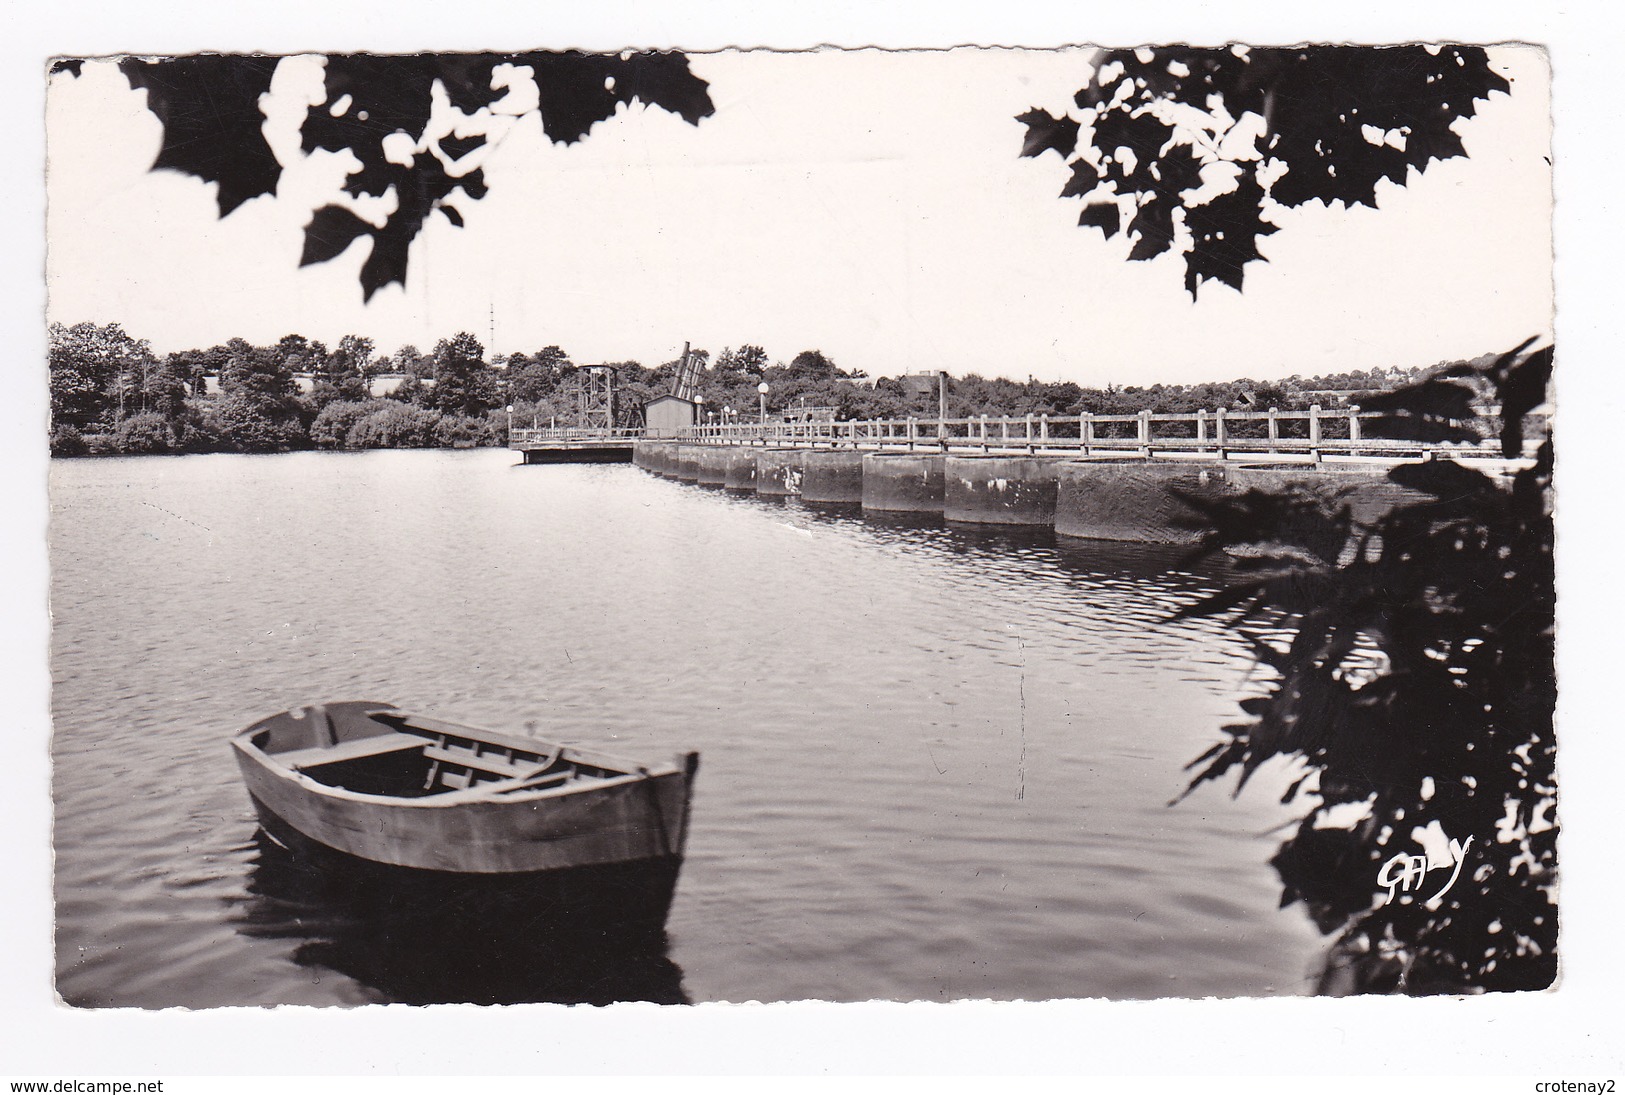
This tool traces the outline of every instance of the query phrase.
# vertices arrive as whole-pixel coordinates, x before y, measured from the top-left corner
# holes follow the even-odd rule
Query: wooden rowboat
[[[292,709],[257,722],[231,739],[240,769],[265,831],[283,843],[300,841],[375,865],[408,871],[497,880],[608,870],[641,869],[665,895],[652,895],[662,919],[686,844],[691,789],[699,758],[695,752],[663,764],[645,764],[593,751],[492,732],[405,711],[386,703],[347,701]]]

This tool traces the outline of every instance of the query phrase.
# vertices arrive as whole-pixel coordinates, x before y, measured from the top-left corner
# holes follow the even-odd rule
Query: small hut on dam
[[[673,394],[665,394],[649,400],[644,404],[645,438],[677,438],[679,429],[695,425],[697,418],[697,404],[692,400]]]

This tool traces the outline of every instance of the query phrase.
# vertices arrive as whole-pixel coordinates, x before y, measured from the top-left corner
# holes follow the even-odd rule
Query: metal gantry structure
[[[616,371],[613,367],[600,365],[582,367],[576,372],[575,428],[613,430],[617,425],[617,398]]]

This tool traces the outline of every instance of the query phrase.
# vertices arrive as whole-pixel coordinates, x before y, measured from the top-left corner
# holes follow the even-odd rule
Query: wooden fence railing
[[[635,440],[642,437],[645,431],[641,428],[618,428],[614,429],[567,427],[551,428],[527,428],[509,429],[509,447],[548,442],[589,442],[609,440]]]
[[[950,419],[920,418],[841,421],[739,422],[700,425],[678,429],[670,440],[707,444],[900,450],[1054,453],[1133,452],[1148,456],[1160,454],[1210,455],[1221,458],[1230,453],[1273,453],[1321,457],[1337,455],[1403,456],[1430,453],[1498,455],[1498,445],[1489,440],[1480,444],[1440,444],[1371,436],[1379,412],[1313,406],[1303,411],[1266,410],[1241,412],[1224,409],[1179,413],[983,416]],[[511,431],[511,446],[605,439],[629,439],[644,436],[640,429],[594,430],[560,428]]]
[[[1499,451],[1493,443],[1444,445],[1371,436],[1369,426],[1382,415],[1353,408],[1323,409],[1315,405],[1304,411],[1265,410],[1242,412],[1226,410],[1167,413],[995,416],[949,419],[888,419],[844,422],[742,423],[695,426],[680,431],[681,440],[706,443],[941,450],[1056,452],[1134,452],[1148,456],[1161,453],[1223,456],[1231,452],[1260,452],[1314,456],[1349,454],[1398,455],[1424,452]]]

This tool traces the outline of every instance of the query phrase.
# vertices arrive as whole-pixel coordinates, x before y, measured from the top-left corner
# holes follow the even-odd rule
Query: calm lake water
[[[1212,787],[1171,808],[1191,761],[1236,717],[1252,663],[1239,643],[1211,622],[1168,622],[1169,613],[1217,587],[1215,575],[1173,572],[1171,553],[874,518],[669,482],[628,466],[517,466],[514,453],[485,451],[56,460],[51,469],[57,988],[71,1005],[157,1007],[448,999],[833,1000],[1261,995],[1310,992],[1322,942],[1299,907],[1278,910],[1279,779],[1259,778],[1238,800]],[[310,887],[262,841],[226,741],[260,716],[306,701],[378,699],[480,725],[655,757],[702,751],[689,848],[663,948],[561,983],[549,975],[458,966],[456,941],[393,955],[356,909]]]

